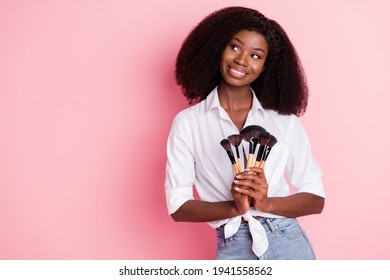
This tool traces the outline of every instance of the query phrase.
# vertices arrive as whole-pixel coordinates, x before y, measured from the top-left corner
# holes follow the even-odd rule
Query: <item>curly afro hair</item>
[[[181,86],[183,93],[191,104],[204,100],[211,91],[220,83],[221,75],[219,66],[222,53],[227,44],[235,34],[242,30],[255,31],[263,35],[267,42],[269,51],[265,64],[265,71],[250,85],[264,108],[274,110],[281,114],[290,115],[288,114],[302,115],[306,110],[308,99],[308,91],[305,74],[296,51],[284,30],[276,21],[269,19],[256,10],[242,7],[229,7],[214,12],[207,16],[189,33],[182,46],[177,57],[175,74],[177,84]]]

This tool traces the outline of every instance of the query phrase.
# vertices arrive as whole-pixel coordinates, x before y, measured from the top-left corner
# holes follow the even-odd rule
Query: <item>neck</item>
[[[225,83],[221,82],[218,88],[218,95],[221,106],[226,110],[231,111],[249,110],[252,105],[252,94],[251,90],[249,86],[241,87],[235,87],[228,85]]]

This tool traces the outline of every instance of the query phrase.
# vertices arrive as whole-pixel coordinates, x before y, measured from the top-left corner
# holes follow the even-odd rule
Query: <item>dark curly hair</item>
[[[265,64],[265,71],[250,85],[264,108],[271,109],[286,115],[290,114],[301,115],[305,112],[308,100],[308,89],[305,74],[296,51],[283,28],[275,21],[267,18],[257,10],[241,7],[229,7],[213,12],[202,20],[190,33],[185,40],[177,56],[175,73],[177,84],[181,86],[183,93],[191,104],[201,101],[220,83],[221,75],[219,66],[222,53],[227,44],[235,34],[242,30],[256,31],[264,36],[268,45],[269,52]]]

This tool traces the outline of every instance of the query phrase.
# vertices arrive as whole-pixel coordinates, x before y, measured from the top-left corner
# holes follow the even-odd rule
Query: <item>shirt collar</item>
[[[206,108],[207,112],[214,108],[216,108],[221,107],[218,96],[218,90],[217,92],[218,86],[216,86],[207,97],[206,100]]]
[[[219,101],[218,94],[218,86],[216,86],[207,97],[206,100],[206,106],[207,112],[214,108],[222,108]],[[251,91],[253,96],[252,106],[248,114],[249,116],[249,113],[252,117],[259,109],[264,114],[264,110],[260,102],[257,98],[252,88],[251,87]]]
[[[251,116],[254,116],[258,110],[262,113],[264,114],[264,108],[262,107],[260,102],[255,94],[255,93],[251,87],[252,94],[253,96],[252,107],[249,112],[250,115],[251,113]]]

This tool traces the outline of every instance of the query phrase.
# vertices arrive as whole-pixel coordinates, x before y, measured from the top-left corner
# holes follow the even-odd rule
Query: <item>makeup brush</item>
[[[242,146],[243,158],[244,162],[244,166],[247,166],[247,158],[246,153],[244,147],[245,146]]]
[[[227,138],[232,146],[234,146],[236,151],[236,156],[237,162],[239,169],[240,172],[242,172],[242,165],[240,157],[239,149],[239,145],[241,144],[243,138],[242,135],[236,134],[235,134],[227,137]]]
[[[260,126],[256,125],[251,125],[244,128],[240,131],[240,135],[242,135],[244,140],[249,142],[249,150],[248,159],[247,163],[246,168],[253,167],[254,155],[258,142],[258,138],[261,132],[265,131],[265,129]]]
[[[234,156],[233,151],[231,149],[231,145],[228,139],[223,139],[220,143],[224,149],[225,149],[232,164],[233,169],[236,175],[237,174],[240,172],[235,159]]]
[[[266,145],[266,148],[262,159],[260,163],[260,167],[263,168],[264,168],[265,163],[273,146],[277,143],[277,139],[272,134]]]
[[[270,132],[264,131],[259,135],[259,149],[257,154],[256,161],[254,166],[256,167],[260,167],[260,165],[266,149],[266,146],[271,136]]]

